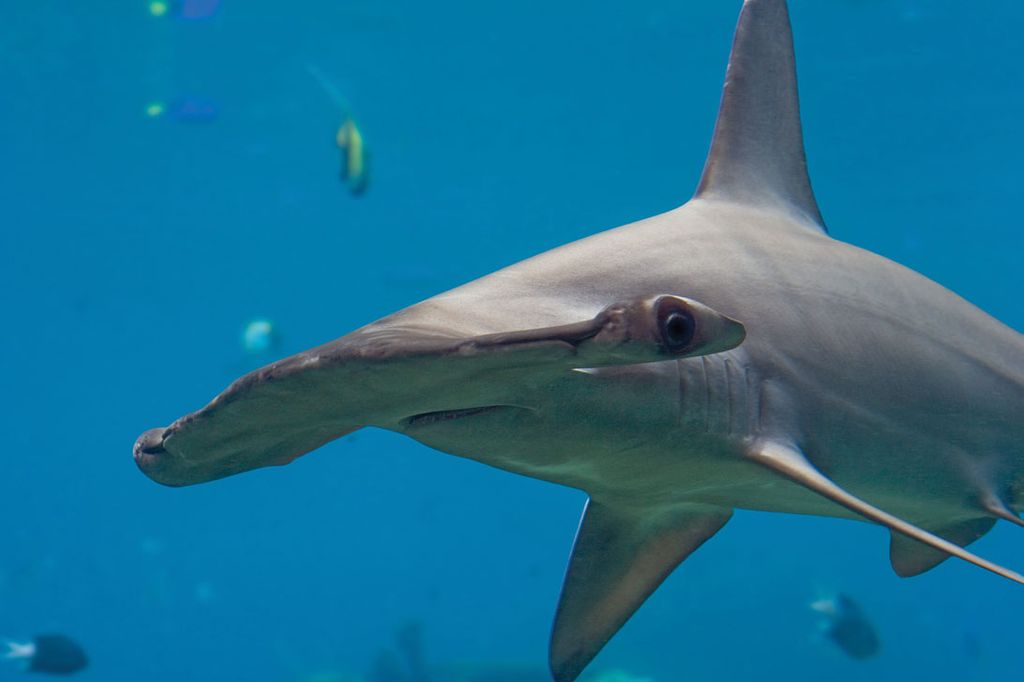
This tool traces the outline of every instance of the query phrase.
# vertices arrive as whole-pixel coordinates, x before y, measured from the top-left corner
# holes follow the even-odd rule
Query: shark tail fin
[[[1018,573],[982,558],[935,534],[892,515],[847,492],[815,468],[800,450],[790,444],[774,441],[759,441],[747,450],[747,458],[782,475],[792,481],[860,515],[937,552],[956,557],[1020,584],[1024,584],[1024,577]],[[918,560],[912,562],[908,559],[907,569],[923,566],[924,571],[936,564]]]
[[[674,511],[653,520],[646,515],[615,509],[592,500],[587,504],[577,533],[552,631],[549,661],[554,682],[572,682],[607,642],[676,567],[681,562],[722,527],[731,516],[731,509],[700,506]]]

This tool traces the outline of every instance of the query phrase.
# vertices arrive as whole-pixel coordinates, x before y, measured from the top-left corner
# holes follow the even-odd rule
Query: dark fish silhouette
[[[874,627],[866,617],[858,604],[847,595],[840,594],[833,598],[820,600],[813,603],[812,608],[825,616],[823,625],[825,634],[841,649],[852,658],[862,660],[876,656],[880,649],[880,640]]]
[[[23,671],[61,675],[72,674],[80,671],[88,666],[88,658],[81,646],[69,637],[59,634],[44,634],[35,636],[29,643],[7,642],[7,651],[3,657],[9,660],[23,661]]]
[[[182,0],[177,4],[177,16],[182,19],[191,20],[207,19],[215,15],[220,5],[220,0]]]
[[[211,99],[194,95],[181,95],[173,100],[167,108],[167,114],[175,120],[184,123],[208,123],[217,119],[220,112],[219,105]]]

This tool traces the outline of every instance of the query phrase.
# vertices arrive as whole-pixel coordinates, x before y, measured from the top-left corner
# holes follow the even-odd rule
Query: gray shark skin
[[[368,425],[400,432],[434,448],[513,472],[577,488],[589,495],[569,565],[551,639],[550,668],[556,682],[573,681],[608,640],[679,563],[727,522],[734,507],[869,520],[891,529],[890,561],[898,574],[915,576],[954,555],[1020,583],[1024,578],[963,549],[1001,518],[1020,524],[1015,512],[1023,505],[1024,345],[1020,335],[937,284],[891,261],[829,237],[811,191],[803,149],[789,20],[784,0],[746,0],[740,17],[710,153],[696,195],[681,208],[558,248],[407,308],[333,341],[243,376],[201,410],[141,436],[134,449],[136,464],[151,478],[168,485],[190,485],[269,465],[281,464]]]

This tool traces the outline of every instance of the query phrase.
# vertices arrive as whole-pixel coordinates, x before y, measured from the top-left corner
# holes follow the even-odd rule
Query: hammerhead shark
[[[726,524],[735,508],[861,519],[889,528],[891,565],[900,576],[917,575],[953,555],[1021,584],[1024,577],[964,549],[1001,519],[1024,526],[1016,513],[1024,503],[1024,346],[1020,335],[941,286],[893,261],[829,237],[809,183],[801,130],[791,30],[785,0],[745,0],[739,20],[709,155],[694,197],[678,209],[559,247],[406,308],[332,341],[242,376],[201,410],[142,434],[134,448],[135,462],[153,480],[173,487],[203,482],[270,465],[280,465],[365,426],[392,430],[448,453],[587,492],[589,498],[576,536],[552,632],[549,662],[554,681],[571,682],[675,567]]]

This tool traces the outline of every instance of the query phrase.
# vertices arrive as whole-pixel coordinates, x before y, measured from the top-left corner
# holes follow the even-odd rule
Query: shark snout
[[[133,448],[133,456],[138,468],[150,478],[164,484],[173,486],[186,484],[191,481],[178,480],[174,472],[176,468],[180,468],[180,462],[176,462],[176,458],[166,448],[164,444],[164,437],[170,429],[164,428],[155,428],[146,431],[138,437]]]
[[[160,428],[156,428],[145,431],[137,440],[133,448],[133,456],[138,466],[145,471],[148,468],[158,465],[160,461],[167,453],[163,446],[163,434],[166,429]]]

